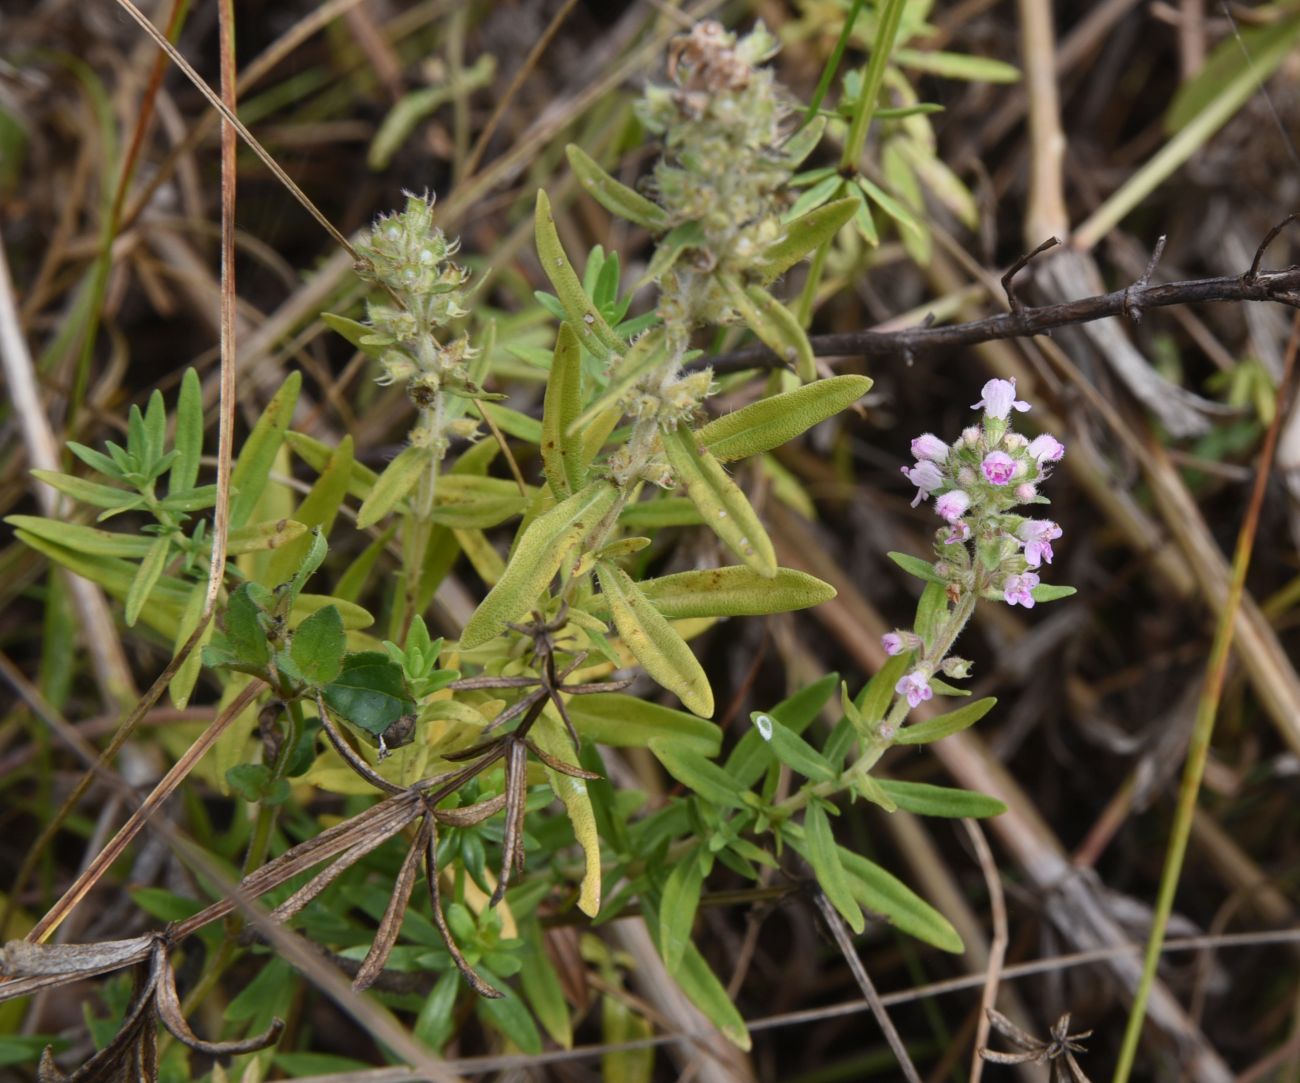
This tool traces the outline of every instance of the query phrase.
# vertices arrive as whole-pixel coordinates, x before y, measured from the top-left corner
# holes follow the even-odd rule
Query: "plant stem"
[[[875,110],[887,63],[895,42],[906,0],[886,0],[882,10],[878,8],[876,36],[862,84],[840,163],[842,168],[856,168],[864,147],[868,129]]]

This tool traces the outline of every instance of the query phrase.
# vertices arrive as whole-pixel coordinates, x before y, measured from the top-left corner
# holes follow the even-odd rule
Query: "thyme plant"
[[[482,1020],[528,1052],[573,1038],[558,979],[544,952],[542,918],[604,922],[638,905],[664,962],[689,997],[739,1046],[750,1043],[744,1021],[690,935],[706,880],[718,863],[759,885],[797,854],[850,928],[862,933],[869,915],[950,952],[962,944],[948,920],[892,875],[838,839],[831,822],[844,798],[936,816],[990,816],[1002,807],[994,797],[880,777],[877,765],[889,747],[930,743],[974,723],[994,705],[988,698],[915,722],[911,713],[932,697],[957,696],[971,665],[951,652],[979,599],[1030,606],[1068,593],[1038,580],[1060,529],[1015,510],[1047,502],[1040,489],[1063,450],[1053,437],[1013,431],[1014,383],[994,379],[984,389],[980,418],[950,444],[925,433],[905,474],[941,518],[932,560],[892,554],[925,582],[913,625],[885,637],[890,662],[853,697],[833,673],[762,712],[724,754],[713,691],[690,642],[718,620],[799,610],[833,597],[830,585],[780,564],[758,509],[728,466],[757,459],[857,402],[872,385],[864,375],[819,376],[802,322],[778,299],[784,275],[862,213],[857,197],[798,207],[797,170],[825,134],[826,117],[796,123],[796,104],[767,65],[777,45],[761,24],[742,37],[706,21],[672,43],[665,83],[648,86],[636,112],[662,151],[641,192],[619,183],[576,145],[567,154],[584,193],[656,238],[642,283],[656,292],[642,315],[629,318],[615,254],[593,251],[581,277],[561,244],[546,192],[536,194],[537,258],[555,293],[541,302],[561,320],[547,360],[541,418],[528,417],[488,390],[493,343],[430,196],[411,195],[358,242],[357,275],[375,287],[362,321],[327,313],[326,321],[375,361],[380,383],[403,386],[416,414],[403,450],[378,474],[357,461],[349,439],[333,447],[290,429],[300,379],[288,379],[245,441],[235,467],[231,546],[220,620],[171,690],[184,705],[200,680],[219,684],[225,705],[252,688],[255,701],[234,716],[198,775],[256,807],[244,852],[242,889],[350,966],[358,990],[397,975],[434,975],[422,990],[379,993],[416,1016],[415,1035],[436,1048],[449,1041],[454,1004],[466,995]],[[157,521],[137,536],[27,516],[10,519],[25,541],[125,600],[128,618],[182,643],[199,622],[206,525],[188,518],[211,505],[215,489],[196,485],[203,438],[198,379],[189,373],[179,394],[174,450],[166,451],[163,399],[131,415],[127,448],[72,448],[103,480],[44,474],[42,479],[105,514],[145,510]],[[157,895],[147,901],[169,924],[161,935],[119,948],[115,960],[150,960],[150,978],[113,1055],[138,1058],[154,1006],[172,1033],[198,1050],[171,996],[170,954],[189,932],[207,935],[216,974],[254,946],[224,898],[206,906]],[[694,347],[702,330],[745,328],[789,364],[786,371],[752,383],[748,406],[708,419],[718,383]],[[230,1029],[263,1036],[223,1050],[243,1054],[274,1038],[291,996],[291,972],[272,957]],[[461,556],[488,587],[454,643],[432,638],[425,619],[435,590]],[[690,796],[657,807],[611,784],[606,755],[646,747]],[[668,526],[706,526],[721,545],[690,570],[652,574]],[[272,473],[291,451],[318,474],[309,492],[290,508]],[[350,503],[367,546],[344,567],[329,557]],[[326,830],[296,811],[325,793],[348,798],[345,817]],[[684,712],[628,691],[639,669],[679,700]],[[819,745],[808,733],[839,688],[842,718]],[[514,479],[492,476],[506,430],[516,441],[504,454],[533,470]],[[7,955],[11,975],[42,981],[39,952]],[[617,985],[622,965],[592,940],[587,953]],[[430,892],[427,907],[411,903],[421,866]],[[376,582],[396,548],[396,584]],[[383,634],[362,600],[379,596]]]

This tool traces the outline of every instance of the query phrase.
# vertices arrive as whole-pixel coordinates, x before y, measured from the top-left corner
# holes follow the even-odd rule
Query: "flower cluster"
[[[971,408],[983,411],[980,422],[965,429],[952,445],[927,432],[911,441],[914,464],[901,470],[917,490],[912,506],[932,498],[934,510],[947,524],[936,532],[936,572],[949,582],[949,597],[986,597],[1031,609],[1035,604],[1034,590],[1040,585],[1039,569],[1054,559],[1052,544],[1063,532],[1053,520],[1023,516],[1014,511],[1019,505],[1048,503],[1038,489],[1064,455],[1064,446],[1049,433],[1031,440],[1011,429],[1011,414],[1030,410],[1030,404],[1016,397],[1015,380],[992,379],[983,386],[981,399]],[[928,679],[939,669],[951,675],[970,666],[958,658],[921,659],[917,667],[899,681],[896,690],[913,708],[933,695]],[[912,632],[893,631],[882,638],[886,653],[894,655],[923,647],[920,638]]]
[[[647,87],[637,113],[649,130],[663,137],[664,154],[653,173],[653,195],[674,226],[690,223],[698,233],[659,278],[662,293],[658,309],[667,326],[683,328],[729,322],[736,317],[716,278],[721,274],[743,275],[752,270],[768,245],[783,236],[781,194],[794,169],[779,151],[786,135],[781,124],[789,109],[770,69],[760,66],[776,52],[776,41],[761,23],[740,39],[715,22],[706,20],[673,41],[667,68],[672,85]]]
[[[451,260],[460,246],[433,223],[433,198],[408,194],[404,211],[380,216],[369,234],[355,246],[361,257],[356,269],[360,278],[382,285],[395,303],[372,301],[367,306],[369,332],[360,339],[367,351],[378,355],[382,367],[381,384],[404,382],[422,420],[412,434],[412,441],[445,451],[446,436],[430,417],[438,394],[443,391],[473,395],[475,390],[467,366],[477,353],[463,334],[443,345],[435,332],[467,315],[462,288],[469,273]]]

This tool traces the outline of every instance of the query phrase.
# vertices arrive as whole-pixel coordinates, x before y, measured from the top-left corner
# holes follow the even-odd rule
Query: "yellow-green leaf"
[[[160,537],[152,542],[141,563],[128,591],[125,603],[125,614],[127,627],[133,626],[163,570],[170,550],[170,538]]]
[[[616,747],[646,748],[655,738],[663,738],[675,747],[688,748],[707,756],[716,755],[721,747],[721,731],[713,722],[636,697],[620,693],[597,693],[571,697],[567,705],[570,718],[580,735],[596,743]]]
[[[760,286],[743,287],[731,277],[723,275],[717,279],[723,288],[728,300],[759,339],[781,358],[791,364],[803,381],[810,382],[816,378],[814,355],[806,333],[788,309]]]
[[[231,476],[230,524],[232,529],[242,526],[248,521],[259,501],[290,423],[301,385],[301,373],[295,370],[285,380],[265,409],[242,446]]]
[[[860,201],[853,198],[843,198],[825,204],[785,224],[785,236],[766,247],[757,262],[762,271],[764,282],[770,283],[788,270],[819,246],[830,241],[853,216]]]
[[[564,805],[576,838],[585,855],[585,871],[578,902],[578,908],[593,919],[599,912],[601,900],[601,862],[599,841],[594,813],[586,781],[546,767],[546,771],[553,790]],[[530,733],[538,746],[551,756],[566,763],[576,764],[576,757],[566,729],[547,707]]]
[[[690,648],[669,622],[647,599],[628,575],[615,565],[602,561],[597,564],[598,578],[609,605],[614,624],[623,642],[651,678],[676,695],[689,710],[703,717],[711,717],[714,707],[713,695],[706,675]]]
[[[469,650],[486,642],[501,632],[508,623],[526,614],[549,584],[570,551],[584,536],[593,530],[613,507],[618,491],[606,481],[593,483],[533,520],[520,539],[501,577],[472,615],[461,636],[461,647]]]
[[[398,503],[413,489],[420,477],[433,464],[433,451],[428,447],[410,446],[403,450],[389,463],[360,507],[357,518],[357,529],[365,529],[373,525],[395,508]]]
[[[738,565],[677,573],[640,582],[637,588],[659,613],[669,620],[731,616],[758,616],[812,607],[836,597],[834,588],[813,576],[798,570],[779,568],[773,578],[764,577],[748,566]],[[603,616],[607,611],[607,606],[598,595],[585,605],[589,612]]]
[[[766,578],[774,578],[778,569],[772,543],[748,500],[709,451],[700,449],[693,434],[683,426],[671,432],[662,432],[662,438],[667,456],[678,480],[701,513],[705,522],[742,561]]]
[[[737,460],[778,447],[849,406],[868,392],[874,382],[868,377],[855,375],[839,375],[806,384],[792,391],[762,399],[708,423],[697,433],[699,441],[721,462]]]
[[[323,534],[328,537],[340,507],[348,491],[354,458],[352,437],[348,435],[341,440],[310,490],[294,512],[294,519],[308,528],[319,526]],[[263,579],[270,583],[279,583],[289,578],[302,562],[312,541],[309,537],[303,537],[278,549],[267,564]]]
[[[569,437],[569,428],[582,411],[582,385],[581,350],[577,336],[569,322],[560,325],[545,393],[541,429],[540,451],[547,480],[558,498],[562,499],[581,489],[585,476],[583,441],[579,433]]]
[[[574,326],[580,341],[593,355],[604,360],[623,351],[625,344],[608,325],[583,287],[580,279],[568,259],[556,230],[549,200],[544,190],[539,189],[535,212],[535,239],[542,268]]]
[[[568,159],[583,188],[598,202],[612,213],[657,233],[666,230],[671,223],[666,212],[655,203],[613,178],[578,146],[571,144],[566,147]]]

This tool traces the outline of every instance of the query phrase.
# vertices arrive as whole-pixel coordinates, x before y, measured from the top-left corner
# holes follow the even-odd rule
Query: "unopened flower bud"
[[[949,452],[949,446],[932,433],[925,433],[911,441],[911,452],[917,460],[927,460],[937,463],[941,463],[945,461]]]
[[[973,668],[973,664],[970,660],[954,656],[950,656],[943,661],[941,668],[945,676],[956,679],[963,679],[969,676]]]

